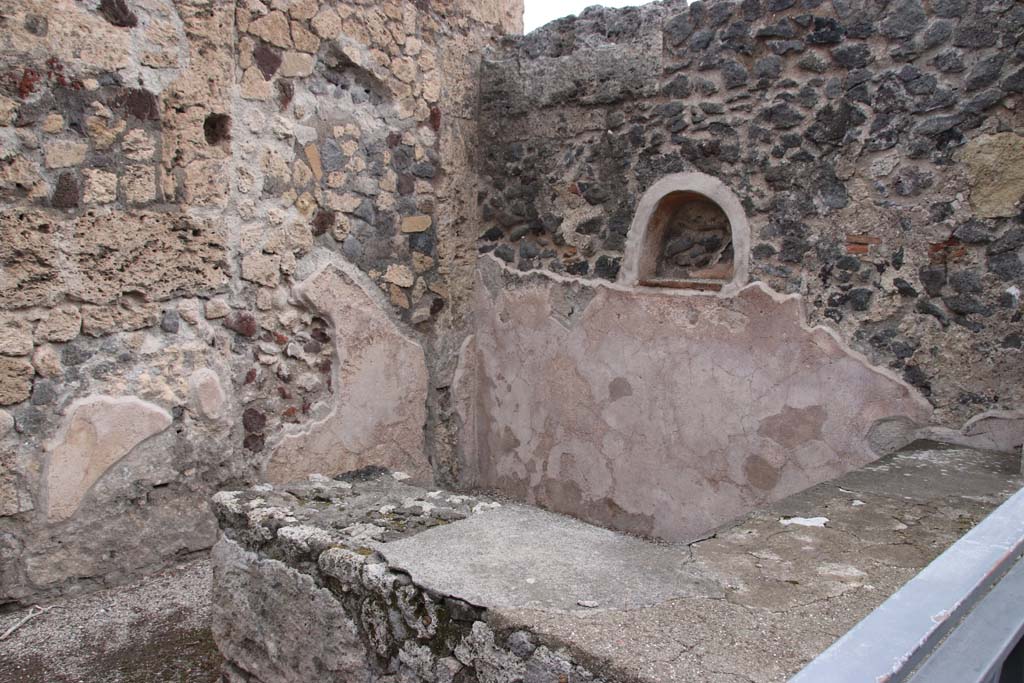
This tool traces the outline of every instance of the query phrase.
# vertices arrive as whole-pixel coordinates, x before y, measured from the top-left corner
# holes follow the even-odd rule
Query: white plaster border
[[[734,275],[730,282],[723,284],[719,295],[727,296],[735,294],[747,284],[749,276],[750,244],[751,240],[749,224],[740,200],[723,182],[712,176],[698,172],[689,172],[669,175],[659,180],[644,193],[638,205],[628,234],[623,261],[617,280],[619,284],[634,287],[640,287],[650,221],[660,202],[670,194],[678,192],[696,193],[717,204],[725,213],[731,226],[734,256]]]

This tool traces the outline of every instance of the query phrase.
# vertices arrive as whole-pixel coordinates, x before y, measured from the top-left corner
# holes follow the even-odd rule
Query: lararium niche
[[[667,176],[653,185],[642,197],[629,232],[623,268],[619,279],[621,283],[636,286],[667,287],[729,293],[733,293],[746,284],[749,265],[749,226],[739,200],[721,181],[702,173],[693,172]]]

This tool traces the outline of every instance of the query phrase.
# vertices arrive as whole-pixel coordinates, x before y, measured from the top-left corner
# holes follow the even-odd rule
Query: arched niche
[[[668,175],[653,185],[642,197],[630,228],[619,282],[630,286],[661,287],[728,293],[735,292],[747,283],[749,267],[750,232],[745,213],[739,200],[726,185],[714,177],[697,172]]]

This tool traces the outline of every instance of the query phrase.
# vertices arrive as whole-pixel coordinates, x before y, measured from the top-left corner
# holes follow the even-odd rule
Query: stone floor
[[[414,587],[437,600],[461,600],[481,610],[473,619],[501,649],[510,634],[522,634],[599,680],[650,683],[773,683],[787,680],[1022,486],[1019,456],[924,444],[754,512],[719,530],[713,537],[689,545],[650,543],[533,508],[509,503],[477,513],[434,519],[450,496],[439,492],[353,492],[312,498],[303,490],[262,490],[226,500],[221,526],[253,552],[235,574],[258,578],[257,565],[276,569],[246,588],[261,596],[288,571],[309,575],[320,585],[331,585],[331,577],[343,576],[346,586],[336,599],[353,594],[352,568],[332,572],[321,558],[319,575],[312,543],[295,541],[319,537],[318,546],[352,545],[357,554],[375,552],[382,563],[369,576],[391,571],[408,577]],[[381,647],[374,671],[401,671],[410,651],[437,645],[422,638]],[[532,665],[499,653],[510,674]],[[267,636],[273,646],[286,624]],[[405,499],[397,510],[391,499]]]
[[[218,679],[221,661],[211,637],[209,627],[210,562],[204,559],[170,569],[139,582],[53,603],[53,609],[29,621],[0,644],[0,683],[211,683]],[[22,611],[0,615],[0,635],[21,620],[29,612]]]

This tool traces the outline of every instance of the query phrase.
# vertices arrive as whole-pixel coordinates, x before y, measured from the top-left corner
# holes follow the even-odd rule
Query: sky
[[[623,7],[644,4],[649,0],[525,0],[525,32],[529,32],[551,21],[571,14],[578,15],[587,7],[594,5],[600,5],[608,7]]]

